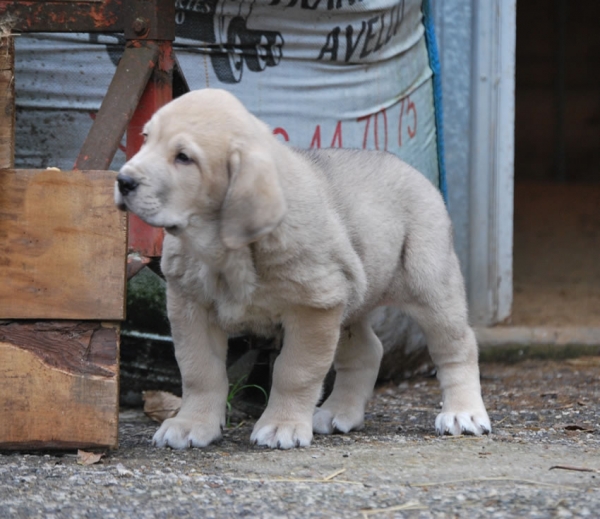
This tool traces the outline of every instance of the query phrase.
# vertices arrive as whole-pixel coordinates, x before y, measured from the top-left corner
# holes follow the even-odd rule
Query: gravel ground
[[[480,518],[599,517],[600,501],[600,358],[583,358],[566,361],[525,361],[515,365],[482,364],[483,393],[495,428],[491,437],[437,438],[431,432],[440,397],[436,380],[429,378],[412,379],[397,386],[379,387],[369,407],[365,430],[347,435],[317,436],[310,448],[276,452],[251,446],[248,440],[254,420],[235,415],[221,442],[203,450],[175,451],[150,447],[150,441],[156,426],[140,410],[124,410],[121,414],[121,443],[118,450],[106,453],[97,464],[81,465],[74,453],[5,453],[0,455],[0,517],[93,518],[155,517],[360,518]]]

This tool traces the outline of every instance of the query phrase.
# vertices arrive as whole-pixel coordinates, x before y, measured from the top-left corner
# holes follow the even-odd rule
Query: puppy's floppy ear
[[[285,199],[280,184],[275,164],[267,152],[257,147],[235,147],[230,154],[228,163],[229,175],[229,185],[221,212],[221,223],[220,234],[224,244],[231,249],[238,249],[256,240],[274,230],[282,220],[286,211]]]

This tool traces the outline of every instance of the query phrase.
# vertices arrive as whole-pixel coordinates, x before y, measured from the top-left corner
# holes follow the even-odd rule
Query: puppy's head
[[[274,156],[277,143],[267,127],[248,112],[234,96],[222,90],[206,89],[185,94],[158,110],[144,128],[144,143],[139,152],[122,167],[115,183],[115,203],[121,210],[129,210],[151,225],[164,228],[170,233],[179,234],[197,225],[217,222],[221,239],[226,247],[236,249],[255,241],[274,230],[282,220],[286,209]]]

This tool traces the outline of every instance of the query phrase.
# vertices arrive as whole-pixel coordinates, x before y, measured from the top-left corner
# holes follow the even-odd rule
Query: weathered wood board
[[[75,448],[116,448],[118,443],[118,416],[119,386],[118,379],[119,331],[117,323],[60,321],[24,322],[0,322],[0,426],[0,449]]]
[[[115,208],[113,200],[114,181],[116,173],[108,171],[9,170],[1,170],[0,175],[0,319],[71,319],[116,321],[124,319],[125,308],[126,258],[126,238],[127,226],[125,214]]]
[[[14,75],[14,39],[12,35],[0,36],[0,168],[9,168],[14,167],[15,127],[15,98]]]

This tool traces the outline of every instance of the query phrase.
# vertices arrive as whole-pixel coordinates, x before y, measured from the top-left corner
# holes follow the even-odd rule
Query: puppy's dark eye
[[[175,160],[176,162],[185,165],[191,164],[193,161],[189,156],[182,152],[180,152],[176,155]]]

